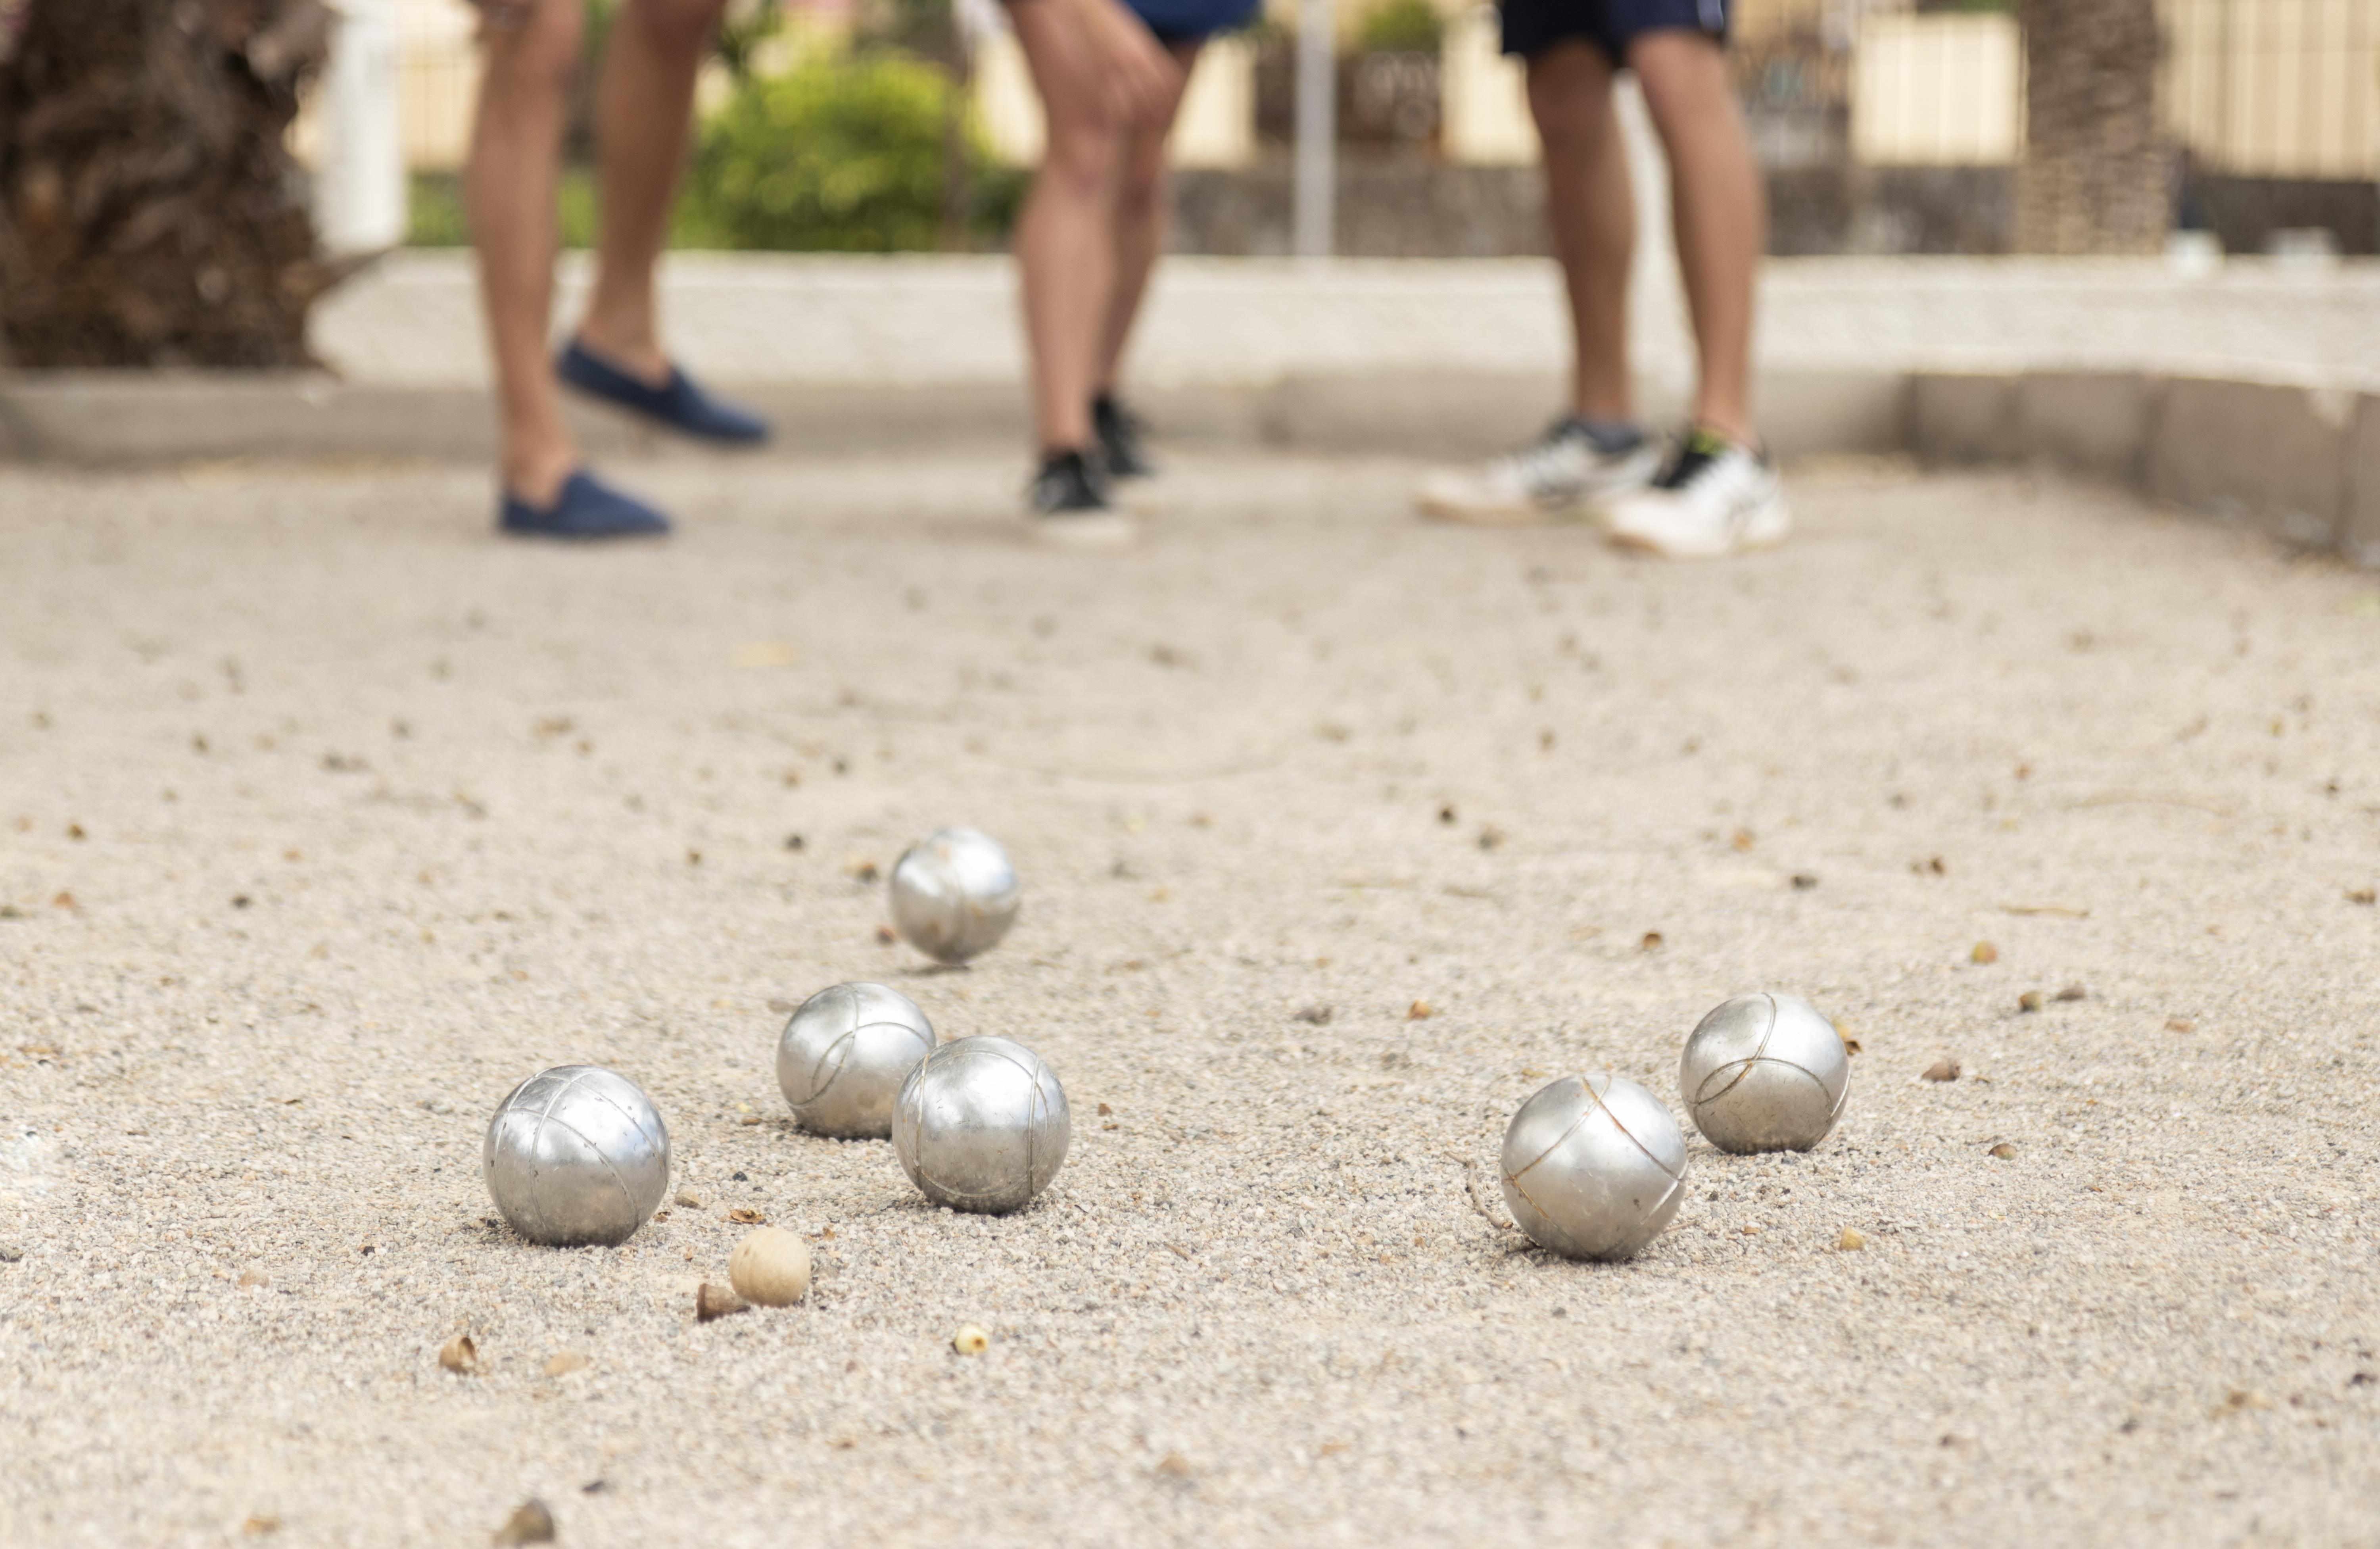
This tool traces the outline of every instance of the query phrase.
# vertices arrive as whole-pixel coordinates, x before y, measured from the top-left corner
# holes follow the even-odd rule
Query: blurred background
[[[2227,250],[2380,251],[2380,0],[2156,0],[2154,33],[2111,59],[2052,39],[2058,55],[2030,58],[2011,0],[1736,0],[1733,60],[1770,191],[1778,253],[2014,252],[2048,247],[2020,230],[2016,189],[2033,127],[2054,157],[2058,122],[2029,124],[2028,87],[2055,95],[2079,72],[2097,97],[2105,75],[2132,69],[2150,104],[2172,227],[2206,232]],[[681,230],[687,245],[839,249],[998,244],[1040,139],[1038,106],[998,10],[925,0],[785,0],[774,6],[746,0],[710,75],[704,153]],[[1337,88],[1338,250],[1354,255],[1466,256],[1542,252],[1535,139],[1520,97],[1517,65],[1498,55],[1495,9],[1437,0],[1340,0],[1332,8]],[[1179,250],[1220,255],[1289,251],[1297,6],[1277,0],[1261,27],[1206,51],[1176,144]],[[467,147],[476,68],[469,11],[456,0],[383,0],[392,30],[414,243],[463,240],[453,185]],[[912,160],[940,178],[944,96],[963,101],[974,189],[964,231],[944,230],[939,196],[851,226],[756,193],[767,172],[857,154]],[[321,92],[297,127],[300,158],[321,165]],[[2138,238],[2110,230],[2103,246],[2137,251]],[[594,0],[594,42],[614,0]],[[2060,9],[2090,13],[2095,0],[2060,0]],[[592,144],[583,126],[574,146],[583,164]]]
[[[1731,60],[1769,189],[1776,254],[2170,254],[2185,264],[2251,253],[2314,263],[2380,251],[2380,0],[1736,0]],[[44,321],[146,284],[155,305],[229,312],[215,346],[190,347],[211,324],[175,323],[185,356],[225,364],[297,359],[305,305],[364,254],[466,243],[458,190],[476,87],[475,13],[459,0],[0,0],[0,330],[17,364],[119,364],[141,359],[138,305],[112,342]],[[1204,51],[1174,143],[1175,250],[1202,255],[1488,258],[1543,253],[1542,198],[1516,63],[1499,56],[1496,12],[1465,0],[1274,0],[1259,26]],[[738,0],[702,84],[698,144],[674,238],[680,248],[802,251],[1000,250],[1040,142],[1039,107],[994,0]],[[565,190],[567,239],[583,245],[592,228],[593,125],[583,88]],[[1302,45],[1335,85],[1330,103],[1297,110]],[[616,0],[589,0],[589,53],[599,51]],[[1658,163],[1631,104],[1639,164],[1658,199]],[[134,274],[142,262],[181,274],[182,292]]]

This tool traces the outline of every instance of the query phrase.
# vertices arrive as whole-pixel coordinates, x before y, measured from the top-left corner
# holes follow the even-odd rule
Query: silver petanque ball
[[[989,836],[970,828],[948,828],[930,834],[909,848],[894,865],[890,879],[891,906],[895,926],[911,945],[941,963],[959,964],[990,949],[1004,937],[1018,914],[1020,882],[1003,848]]]
[[[1504,1198],[1521,1229],[1537,1244],[1567,1257],[1614,1262],[1633,1256],[1663,1230],[1682,1202],[1688,1157],[1682,1131],[1667,1107],[1641,1084],[1607,1073],[1560,1078],[1535,1093],[1514,1113],[1503,1140],[1500,1167]]]
[[[1020,1210],[1050,1184],[1062,1166],[1071,1140],[1068,1104],[1055,1074],[1032,1052],[1005,1038],[987,1035],[958,1039],[937,1046],[910,1073],[898,1093],[892,1122],[892,1142],[904,1170],[930,1201],[955,1210],[996,1214]]]
[[[483,1175],[498,1210],[514,1228],[533,1241],[551,1246],[611,1245],[625,1240],[650,1217],[662,1200],[670,1175],[667,1128],[649,1097],[630,1080],[600,1066],[552,1067],[522,1081],[497,1105],[483,1140]]]
[[[1812,1149],[1831,1132],[1848,1098],[1849,1060],[1840,1036],[1830,1020],[1802,998],[1783,993],[1755,993],[1730,998],[1705,1016],[1686,1040],[1679,1072],[1681,1097],[1697,1128],[1719,1149],[1737,1153]]]
[[[894,1100],[905,1077],[935,1044],[935,1034],[926,1015],[904,994],[876,982],[851,982],[832,986],[811,996],[794,1012],[781,1034],[776,1057],[777,1079],[800,1126],[816,1133],[841,1138],[882,1138],[890,1134]]]

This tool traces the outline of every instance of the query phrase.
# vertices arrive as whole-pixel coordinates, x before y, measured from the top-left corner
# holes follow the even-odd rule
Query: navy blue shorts
[[[1125,0],[1127,6],[1146,23],[1160,41],[1169,45],[1197,42],[1218,32],[1238,28],[1255,18],[1262,0]]]
[[[1214,34],[1244,26],[1257,17],[1263,0],[1124,0],[1127,8],[1138,17],[1161,43],[1169,47],[1202,42]],[[1002,4],[1014,4],[1017,0],[1002,0]]]
[[[1724,40],[1728,28],[1729,0],[1500,0],[1503,53],[1526,57],[1569,39],[1588,42],[1602,50],[1616,67],[1625,65],[1630,45],[1638,35],[1656,30],[1681,30],[1699,31]]]

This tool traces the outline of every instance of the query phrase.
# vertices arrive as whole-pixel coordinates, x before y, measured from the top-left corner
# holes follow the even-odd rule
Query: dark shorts
[[[1583,40],[1601,49],[1615,66],[1624,66],[1631,43],[1644,32],[1676,30],[1694,30],[1723,39],[1728,30],[1730,0],[1500,0],[1503,53],[1527,57],[1566,40]]]
[[[1141,19],[1161,44],[1171,47],[1201,43],[1216,33],[1242,27],[1257,18],[1263,0],[1124,0],[1126,7]],[[1002,5],[1013,6],[1019,0],[1000,0]]]
[[[1256,17],[1262,0],[1124,0],[1127,6],[1146,23],[1160,41],[1169,46],[1199,42],[1216,33],[1243,26]]]

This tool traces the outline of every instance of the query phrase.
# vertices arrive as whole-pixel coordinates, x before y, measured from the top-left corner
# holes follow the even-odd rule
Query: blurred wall
[[[2167,122],[2200,165],[2229,176],[2371,180],[2380,177],[2380,0],[2160,0],[2168,49],[2164,91]]]
[[[2022,159],[2024,121],[2023,46],[2012,14],[1876,15],[1863,19],[1855,35],[1851,110],[1851,153],[1855,160],[1869,165],[2008,165]]]
[[[2006,248],[2005,173],[2023,155],[2022,46],[2010,14],[1891,0],[1733,0],[1731,61],[1772,195],[1778,251],[1990,251]],[[2192,173],[2180,194],[2184,221],[2214,228],[2232,250],[2261,250],[2273,229],[2313,226],[2333,230],[2346,252],[2380,244],[2380,0],[2157,0],[2168,46],[2160,85],[2162,110]],[[1539,217],[1530,170],[1538,155],[1515,63],[1500,55],[1496,11],[1475,0],[1432,0],[1448,18],[1433,137],[1394,152],[1422,158],[1429,169],[1350,171],[1363,251],[1511,251]],[[1257,38],[1214,44],[1195,76],[1173,152],[1177,166],[1256,178],[1242,197],[1211,179],[1186,203],[1184,240],[1220,251],[1269,250],[1272,199],[1258,123]],[[460,0],[392,0],[402,57],[402,140],[412,171],[451,173],[464,163],[479,73],[472,10]],[[979,59],[978,113],[1005,159],[1029,165],[1040,152],[1040,111],[1011,38],[990,32]],[[1350,35],[1377,0],[1340,0],[1335,16]],[[796,27],[824,10],[848,11],[842,0],[799,0]],[[320,146],[319,124],[310,116],[295,137],[302,155]],[[1273,21],[1293,19],[1295,0],[1268,0]]]

